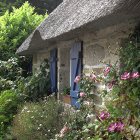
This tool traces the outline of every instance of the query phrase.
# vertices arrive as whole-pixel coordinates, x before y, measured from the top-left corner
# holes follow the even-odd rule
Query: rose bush
[[[120,48],[120,63],[116,62],[115,64],[107,64],[103,72],[100,76],[93,73],[89,76],[83,75],[79,75],[75,78],[74,82],[78,83],[80,88],[79,97],[80,97],[79,101],[81,104],[80,110],[75,113],[74,121],[68,122],[67,127],[71,130],[67,132],[59,139],[72,139],[79,140],[77,139],[88,140],[128,140],[132,139],[137,140],[140,138],[140,109],[139,111],[140,105],[140,64],[140,58],[139,60],[140,53],[139,46],[136,42],[132,41],[124,44],[128,46]],[[95,104],[90,102],[94,100],[90,90],[96,90],[96,85],[100,83],[100,82],[105,84],[107,86],[100,93],[101,96],[104,97],[105,101],[104,104],[106,105],[97,112],[95,110]]]

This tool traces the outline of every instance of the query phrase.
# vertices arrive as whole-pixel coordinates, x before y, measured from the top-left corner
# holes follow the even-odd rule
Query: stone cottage
[[[49,16],[48,18],[44,20],[22,44],[16,52],[20,55],[33,55],[33,70],[35,71],[39,66],[43,59],[48,58],[50,61],[51,83],[53,92],[61,92],[64,87],[71,87],[71,91],[72,105],[75,105],[78,98],[78,87],[74,81],[76,76],[82,73],[89,73],[93,71],[100,73],[104,65],[100,61],[110,62],[112,63],[116,61],[118,57],[115,53],[116,49],[120,47],[123,39],[128,38],[129,34],[133,32],[140,19],[140,0],[64,0]]]

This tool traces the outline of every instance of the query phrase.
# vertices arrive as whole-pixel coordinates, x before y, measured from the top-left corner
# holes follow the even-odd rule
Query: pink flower
[[[113,86],[113,83],[111,82],[109,83],[107,84],[109,85],[107,85],[110,90]]]
[[[59,137],[64,137],[64,135],[68,130],[69,132],[69,128],[66,126],[65,126],[61,129]]]
[[[114,131],[118,132],[122,131],[124,128],[124,124],[121,122],[114,122],[116,123],[111,123],[108,128],[108,131],[111,132],[116,132]]]
[[[107,112],[103,112],[105,111],[101,112],[101,114],[99,116],[101,120],[104,120],[109,118],[110,116],[111,115]]]
[[[116,130],[118,131],[122,131],[124,127],[124,124],[121,122],[117,122],[117,126]]]
[[[76,76],[75,80],[73,81],[76,83],[78,83],[80,81],[81,77],[80,76]]]
[[[91,80],[96,80],[96,75],[95,74],[91,74],[90,77]]]
[[[104,76],[107,76],[110,71],[110,67],[106,67],[104,71]]]
[[[130,73],[126,72],[125,73],[121,75],[121,80],[125,80],[130,79]]]
[[[111,89],[114,85],[116,82],[115,80],[111,81],[110,81],[107,86],[108,86],[109,89]]]
[[[131,74],[131,78],[134,78],[132,79],[137,78],[140,76],[139,73],[140,72],[134,72]]]
[[[110,132],[112,132],[116,131],[117,125],[117,123],[111,123],[108,128],[109,133]]]
[[[84,97],[85,95],[85,93],[84,92],[80,92],[80,97]]]

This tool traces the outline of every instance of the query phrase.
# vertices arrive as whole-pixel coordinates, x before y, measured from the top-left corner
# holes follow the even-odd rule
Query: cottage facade
[[[72,105],[76,105],[78,97],[78,93],[79,89],[78,85],[74,81],[75,77],[83,73],[89,74],[94,71],[96,74],[100,74],[104,68],[104,64],[101,62],[111,63],[115,63],[119,58],[116,52],[121,47],[121,43],[132,33],[139,22],[140,12],[139,14],[140,7],[140,3],[136,0],[76,0],[65,0],[50,14],[48,18],[44,20],[30,36],[22,44],[17,51],[20,55],[33,55],[33,70],[36,71],[39,67],[40,63],[46,58],[50,60],[51,82],[53,92],[61,93],[64,87],[71,87],[71,91]],[[100,98],[95,98],[95,102],[100,105]]]

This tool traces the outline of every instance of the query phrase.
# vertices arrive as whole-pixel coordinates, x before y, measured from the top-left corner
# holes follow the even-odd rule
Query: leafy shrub
[[[18,82],[19,87],[17,92],[23,94],[28,98],[25,99],[33,101],[39,100],[38,99],[50,94],[50,79],[49,64],[47,59],[46,59],[41,63],[40,67],[39,71],[38,71],[31,76],[26,78],[21,78],[23,79]]]
[[[19,67],[18,63],[18,59],[14,57],[15,58],[11,58],[7,60],[9,61],[1,61],[0,59],[0,91],[8,89],[12,89],[10,88],[14,89],[18,86],[16,86],[16,81],[17,79],[20,80],[17,78],[21,77],[22,73],[22,69]]]
[[[20,45],[29,35],[40,23],[44,18],[45,17],[34,12],[34,8],[27,2],[25,2],[19,9],[13,8],[13,10],[10,14],[9,11],[5,12],[6,13],[2,16],[0,16],[0,58],[3,60],[7,60],[11,57],[15,56],[15,51]]]
[[[17,110],[18,103],[19,103],[17,94],[13,91],[11,90],[7,90],[0,93],[0,136],[1,136],[6,133],[6,131],[8,127],[8,125],[10,125],[12,120],[13,120],[14,115],[16,114]]]
[[[15,118],[14,121],[12,131],[15,138],[19,140],[24,140],[28,139],[33,140],[35,139],[40,140],[48,140],[55,137],[55,134],[58,133],[65,123],[68,116],[62,117],[63,116],[64,106],[60,103],[56,101],[54,97],[50,97],[45,100],[43,100],[37,103],[26,103],[18,113]]]

